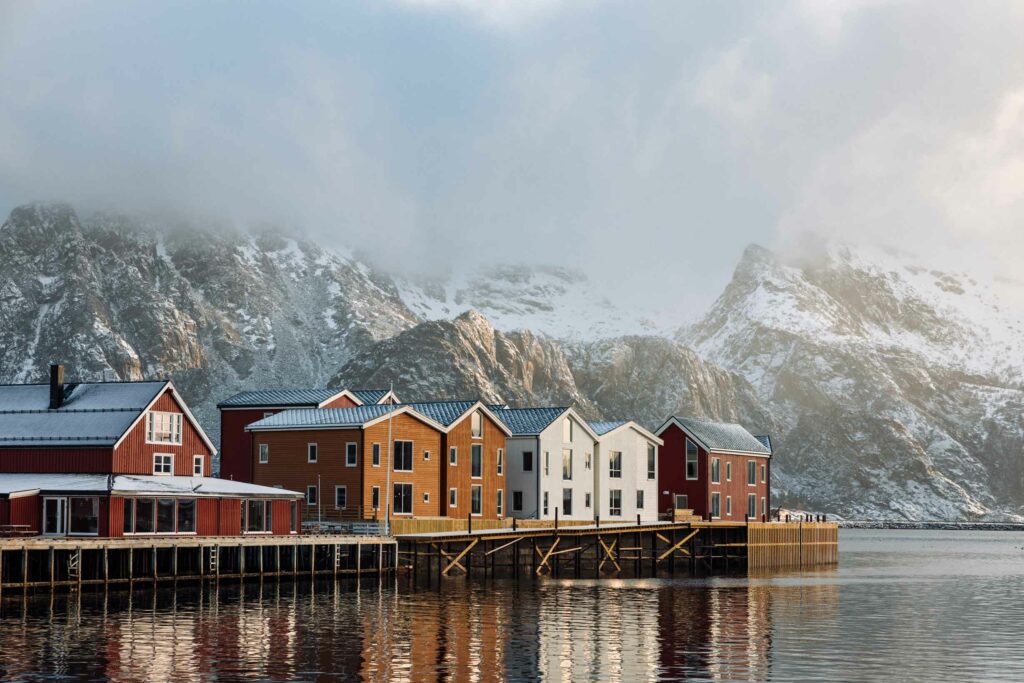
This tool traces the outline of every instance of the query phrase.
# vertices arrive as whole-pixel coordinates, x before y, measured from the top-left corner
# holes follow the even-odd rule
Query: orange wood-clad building
[[[306,518],[324,521],[352,519],[385,519],[388,515],[426,517],[471,515],[492,520],[504,515],[505,496],[502,467],[506,429],[483,404],[474,401],[448,402],[409,404],[376,404],[352,407],[290,410],[261,419],[246,428],[254,436],[251,457],[254,482],[261,485],[280,486],[306,492]]]
[[[65,383],[62,365],[51,366],[50,384],[0,385],[0,531],[65,536],[115,536],[134,534],[234,535],[241,533],[292,533],[299,517],[299,493],[220,480],[210,476],[215,448],[170,381]]]
[[[391,391],[384,389],[273,389],[240,392],[219,403],[221,435],[220,477],[238,481],[253,482],[254,473],[251,455],[253,451],[252,434],[245,429],[247,425],[283,411],[295,409],[344,408],[368,405],[399,403],[398,399]]]
[[[655,433],[665,442],[659,451],[658,472],[659,510],[688,509],[707,519],[728,521],[767,520],[770,515],[770,487],[771,441],[767,436],[756,437],[740,425],[674,416],[669,418]]]

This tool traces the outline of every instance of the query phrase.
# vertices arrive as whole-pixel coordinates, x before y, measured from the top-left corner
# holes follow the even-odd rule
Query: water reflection
[[[0,606],[0,678],[7,680],[55,676],[144,680],[467,680],[755,680],[937,678],[1022,680],[1024,659],[1019,653],[1017,626],[1024,617],[1024,601],[1012,597],[1024,588],[1024,537],[1006,536],[982,543],[957,545],[914,537],[893,543],[885,537],[848,541],[840,570],[743,578],[606,580],[452,580],[430,587],[411,587],[406,580],[318,583],[221,584],[219,590],[211,586],[49,597],[5,595]]]

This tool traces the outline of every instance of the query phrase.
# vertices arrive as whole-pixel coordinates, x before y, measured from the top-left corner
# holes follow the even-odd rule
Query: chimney
[[[53,410],[58,409],[62,406],[64,395],[64,367],[60,364],[50,364],[50,394],[49,409]]]

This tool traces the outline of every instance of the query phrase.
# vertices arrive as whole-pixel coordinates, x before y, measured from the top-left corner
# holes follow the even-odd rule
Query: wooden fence
[[[748,558],[748,569],[832,565],[838,563],[838,526],[833,523],[822,523],[806,522],[785,524],[771,523],[749,523],[747,534]]]

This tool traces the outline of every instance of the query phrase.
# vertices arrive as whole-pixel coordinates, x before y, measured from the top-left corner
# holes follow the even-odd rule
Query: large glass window
[[[249,500],[245,502],[244,511],[245,522],[243,528],[248,533],[268,533],[272,531],[272,507],[273,501],[269,500],[258,500]]]
[[[482,486],[478,485],[473,485],[471,488],[471,514],[478,515],[482,514]]]
[[[483,476],[482,469],[482,444],[473,444],[471,447],[471,476],[474,478],[480,478]]]
[[[157,533],[174,533],[176,520],[175,515],[175,499],[159,498],[157,501]]]
[[[563,443],[571,443],[573,439],[573,420],[570,418],[566,418],[563,422]]]
[[[98,533],[99,506],[99,499],[95,497],[70,497],[69,502],[69,533],[73,534],[94,535]]]
[[[394,471],[412,471],[413,467],[413,441],[394,441]]]
[[[748,494],[748,508],[747,513],[748,517],[752,519],[756,518],[757,514],[756,501],[756,494]]]
[[[140,498],[135,501],[135,533],[152,533],[155,529],[155,501],[151,498]]]
[[[196,501],[193,499],[180,499],[176,502],[178,507],[177,514],[177,529],[178,533],[194,533],[196,529],[195,527],[196,521]]]
[[[748,461],[748,485],[756,485],[756,462],[751,460],[752,461]]]
[[[609,478],[622,478],[622,453],[619,451],[609,451]]]
[[[573,475],[572,456],[572,449],[563,449],[562,456],[562,475],[564,480],[571,480]]]
[[[636,490],[636,506],[638,510],[643,510],[645,502],[644,494],[644,490]]]
[[[711,494],[711,516],[714,518],[718,518],[721,516],[720,497],[721,499],[720,493],[716,492]]]
[[[699,474],[698,463],[698,458],[699,452],[697,446],[687,438],[686,443],[686,479],[690,480],[694,480],[698,479]]]
[[[653,480],[656,478],[656,447],[652,444],[648,444],[647,449],[647,480]]]
[[[412,514],[413,508],[413,485],[405,483],[396,483],[394,486],[394,499],[393,510],[394,514]]]
[[[622,494],[621,490],[615,489],[611,489],[609,492],[609,512],[610,516],[622,516]]]
[[[571,488],[564,488],[563,491],[562,514],[565,515],[572,515],[572,494],[573,492]]]
[[[150,411],[148,417],[147,441],[151,443],[161,443],[182,444],[182,413]]]
[[[475,411],[471,417],[471,430],[473,438],[482,438],[483,434],[483,419],[481,414],[479,411]]]
[[[712,458],[711,465],[711,483],[720,483],[720,473],[721,467],[720,458],[714,457],[716,458]]]

